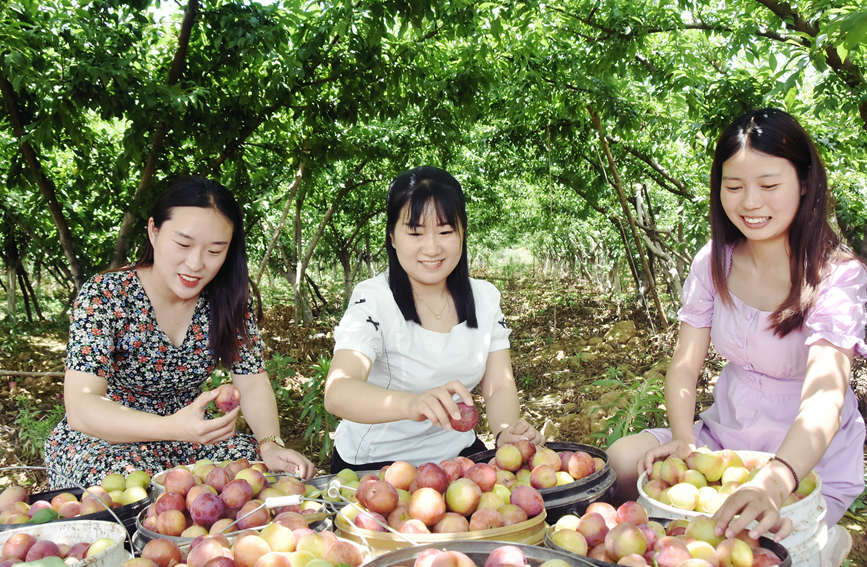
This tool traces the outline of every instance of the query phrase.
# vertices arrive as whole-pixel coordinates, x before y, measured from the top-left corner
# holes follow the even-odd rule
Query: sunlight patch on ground
[[[35,347],[38,347],[46,349],[52,352],[64,352],[66,349],[66,343],[51,337],[43,336],[32,336],[28,338],[28,342]]]

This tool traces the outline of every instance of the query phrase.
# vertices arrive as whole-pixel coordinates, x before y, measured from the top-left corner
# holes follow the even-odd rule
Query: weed
[[[606,371],[606,378],[595,381],[591,385],[621,392],[617,398],[605,404],[593,406],[593,410],[600,409],[607,413],[612,412],[606,420],[602,430],[592,435],[597,438],[604,439],[604,445],[608,446],[619,438],[648,428],[661,426],[664,422],[666,414],[663,390],[662,377],[654,373],[634,381],[630,384],[622,381],[623,372],[615,367],[609,367]]]
[[[326,460],[331,452],[333,443],[330,434],[336,427],[338,419],[324,408],[324,390],[326,379],[330,366],[330,359],[322,355],[315,364],[311,365],[313,373],[309,379],[301,401],[303,408],[300,418],[302,422],[307,421],[307,426],[303,434],[306,442],[310,445],[319,447],[318,456],[321,461]]]
[[[499,271],[501,272],[503,278],[507,280],[512,280],[514,279],[525,270],[525,266],[510,259],[506,263],[501,266]]]
[[[18,429],[18,436],[22,453],[28,457],[39,457],[42,453],[45,440],[59,421],[63,418],[65,412],[63,404],[56,404],[43,415],[32,407],[32,400],[20,394],[15,400],[18,411],[14,421]]]
[[[230,383],[231,379],[229,375],[224,369],[216,368],[211,374],[209,378],[202,385],[202,391],[209,391],[214,389],[225,383]]]
[[[614,381],[621,382],[624,375],[623,371],[615,366],[612,366],[607,368],[605,372],[606,380],[610,380]]]
[[[587,353],[578,352],[571,356],[573,360],[576,367],[580,367],[587,359]]]
[[[536,382],[536,378],[530,374],[526,374],[518,377],[518,382],[521,389],[530,390],[535,386]]]
[[[276,352],[274,352],[271,357],[266,363],[266,370],[270,378],[272,386],[281,416],[290,412],[295,404],[295,399],[291,389],[286,386],[287,380],[298,374],[293,366],[297,362],[293,357]]]

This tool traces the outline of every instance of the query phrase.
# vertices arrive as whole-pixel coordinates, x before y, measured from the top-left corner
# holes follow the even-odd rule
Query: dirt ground
[[[538,279],[501,279],[483,274],[503,291],[503,305],[512,328],[511,342],[514,371],[527,417],[543,429],[549,440],[573,441],[605,447],[605,438],[618,423],[628,429],[663,423],[659,388],[673,348],[675,329],[653,329],[643,308],[632,303],[620,303],[569,280],[549,281]],[[37,465],[42,463],[25,431],[39,431],[36,421],[62,402],[62,377],[53,376],[0,376],[0,469],[16,465]],[[322,357],[330,357],[332,342],[330,334],[338,314],[320,315],[318,324],[298,328],[292,319],[291,306],[267,307],[262,333],[270,353],[292,357],[295,374],[284,381],[289,402],[295,409],[311,378],[311,366]],[[34,372],[62,372],[65,354],[65,334],[49,332],[18,337],[12,345],[0,342],[0,369]],[[851,533],[855,544],[848,565],[867,565],[867,510],[859,509],[841,522]],[[282,436],[296,448],[311,456],[319,449],[303,439],[304,424],[295,410],[282,413]],[[700,381],[699,406],[710,403],[710,385],[722,364],[718,357],[712,356]],[[34,481],[34,474],[0,470],[0,489],[9,482]],[[655,407],[636,405],[636,392],[643,388]],[[22,407],[28,408],[32,415],[22,417]],[[37,473],[35,483],[44,482]]]

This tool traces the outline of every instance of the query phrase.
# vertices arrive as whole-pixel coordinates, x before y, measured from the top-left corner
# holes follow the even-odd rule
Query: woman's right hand
[[[654,461],[662,460],[671,455],[684,459],[695,449],[694,443],[681,440],[673,440],[648,451],[638,463],[638,475],[645,471],[650,471]]]
[[[447,430],[451,430],[450,416],[455,419],[460,419],[460,412],[453,398],[454,393],[458,395],[465,404],[473,405],[472,396],[464,384],[458,381],[452,381],[444,385],[418,394],[411,401],[408,411],[410,419],[414,421],[430,420],[433,424]]]
[[[171,425],[172,438],[179,441],[207,444],[213,444],[227,439],[235,434],[236,421],[240,411],[239,406],[224,415],[213,419],[206,419],[205,410],[208,403],[216,398],[218,391],[214,389],[201,394],[191,403],[169,417]]]

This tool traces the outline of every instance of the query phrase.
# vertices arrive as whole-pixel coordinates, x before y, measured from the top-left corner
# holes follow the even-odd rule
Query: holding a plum
[[[44,444],[51,487],[97,484],[106,473],[140,469],[150,473],[206,458],[217,460],[263,459],[271,470],[290,471],[309,478],[315,470],[311,462],[299,453],[281,447],[275,398],[262,360],[262,346],[252,307],[241,211],[232,194],[223,185],[202,178],[190,177],[176,180],[156,204],[147,225],[147,239],[140,259],[130,266],[97,275],[84,285],[73,305],[64,382],[65,416]],[[229,371],[233,384],[202,393],[201,388],[219,362]],[[235,423],[242,411],[255,437],[236,432]],[[205,409],[212,400],[224,414],[209,420]]]
[[[683,288],[683,305],[678,314],[681,324],[677,344],[664,384],[670,429],[653,429],[616,441],[607,452],[617,474],[619,496],[633,499],[638,474],[669,454],[684,460],[698,444],[718,449],[763,451],[776,454],[716,510],[717,535],[737,533],[754,519],[759,523],[749,531],[754,538],[775,527],[782,538],[792,528],[788,520],[780,522],[780,507],[812,469],[820,476],[827,509],[825,520],[832,527],[864,488],[863,453],[865,426],[849,383],[852,356],[867,355],[864,339],[867,271],[840,242],[826,220],[827,180],[824,166],[811,139],[793,117],[779,110],[767,109],[747,113],[731,124],[718,139],[711,172],[710,208],[712,241],[698,252]],[[712,339],[716,350],[729,360],[715,384],[713,405],[695,420],[696,386]]]
[[[467,222],[464,197],[460,184],[449,173],[433,167],[419,167],[399,175],[390,186],[387,201],[386,247],[389,271],[357,285],[341,322],[335,329],[335,351],[325,389],[325,407],[343,419],[336,430],[332,472],[348,467],[363,470],[401,459],[416,464],[478,452],[486,448],[472,430],[479,417],[470,391],[478,386],[486,405],[488,424],[500,442],[544,441],[536,429],[521,418],[509,351],[509,329],[500,308],[500,293],[492,284],[469,277],[466,241]]]

